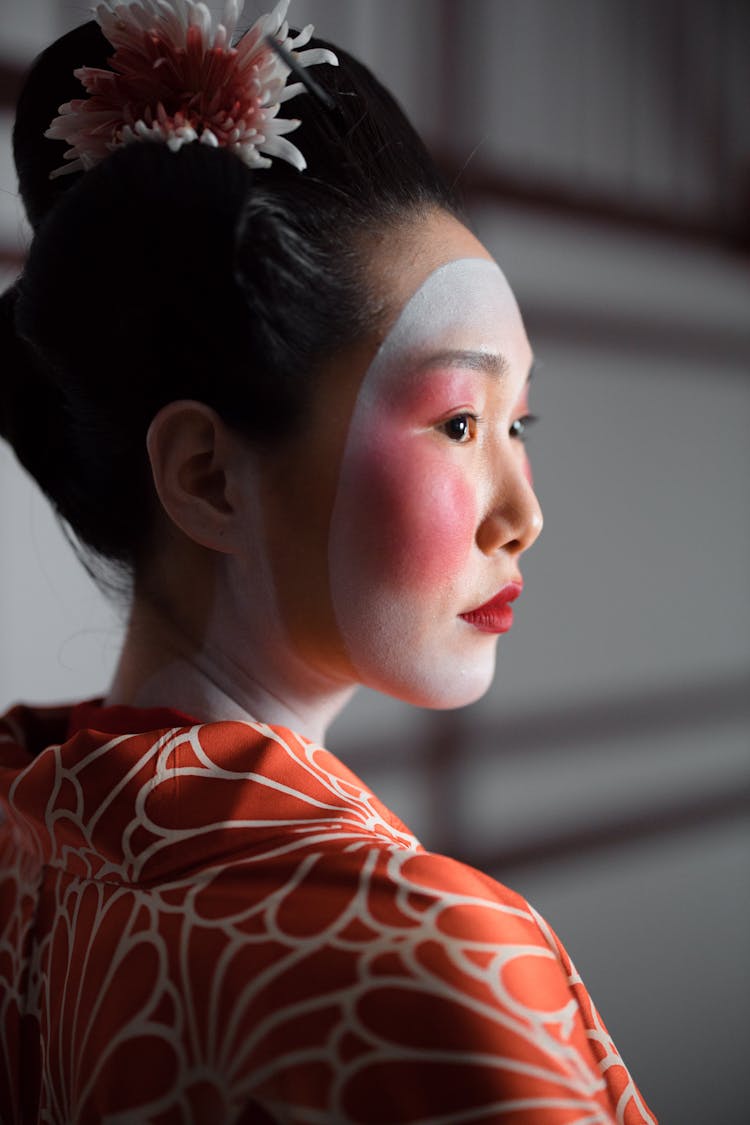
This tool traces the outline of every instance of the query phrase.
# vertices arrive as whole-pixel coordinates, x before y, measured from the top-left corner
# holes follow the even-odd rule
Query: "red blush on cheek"
[[[353,538],[360,565],[381,582],[408,586],[421,591],[444,586],[459,577],[465,568],[474,541],[477,507],[476,488],[469,474],[441,444],[432,442],[431,435],[408,433],[388,419],[385,425],[375,427],[361,447],[355,465],[350,466],[356,476]]]

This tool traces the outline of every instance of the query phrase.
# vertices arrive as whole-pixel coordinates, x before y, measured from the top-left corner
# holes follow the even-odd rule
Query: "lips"
[[[460,614],[461,618],[483,632],[496,633],[506,632],[511,628],[513,621],[513,610],[509,603],[517,598],[521,594],[523,587],[522,582],[510,582],[503,587],[492,599],[468,613]]]

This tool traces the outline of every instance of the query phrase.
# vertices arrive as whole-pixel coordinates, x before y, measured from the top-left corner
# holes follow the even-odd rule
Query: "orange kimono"
[[[654,1122],[565,951],[548,926],[524,899],[477,870],[431,852],[332,754],[283,728],[233,721],[199,724],[175,711],[106,708],[88,702],[72,709],[16,706],[0,722],[0,1114],[3,1123],[244,1123],[304,1125],[452,1125],[583,1125]]]

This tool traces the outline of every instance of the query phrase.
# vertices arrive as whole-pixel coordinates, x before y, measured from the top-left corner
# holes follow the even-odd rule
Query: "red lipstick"
[[[460,614],[461,618],[474,626],[481,631],[492,633],[501,633],[506,632],[511,628],[513,621],[513,610],[509,603],[514,600],[521,594],[523,587],[520,582],[510,582],[503,587],[492,599],[468,613]]]

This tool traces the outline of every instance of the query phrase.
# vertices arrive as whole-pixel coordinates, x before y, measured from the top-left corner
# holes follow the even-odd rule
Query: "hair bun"
[[[19,461],[36,480],[42,489],[54,501],[51,491],[56,467],[63,452],[64,436],[61,422],[63,407],[61,392],[46,376],[33,350],[17,332],[15,309],[19,294],[17,282],[0,296],[0,353],[3,358],[0,385],[0,434],[12,446]]]
[[[38,55],[31,67],[18,101],[13,139],[14,157],[18,175],[19,187],[29,221],[35,230],[60,196],[81,178],[74,174],[50,180],[50,173],[63,162],[63,154],[67,147],[64,141],[51,140],[44,137],[61,104],[82,97],[86,91],[72,72],[83,64],[105,68],[114,50],[102,33],[97,23],[92,20],[68,32]]]

